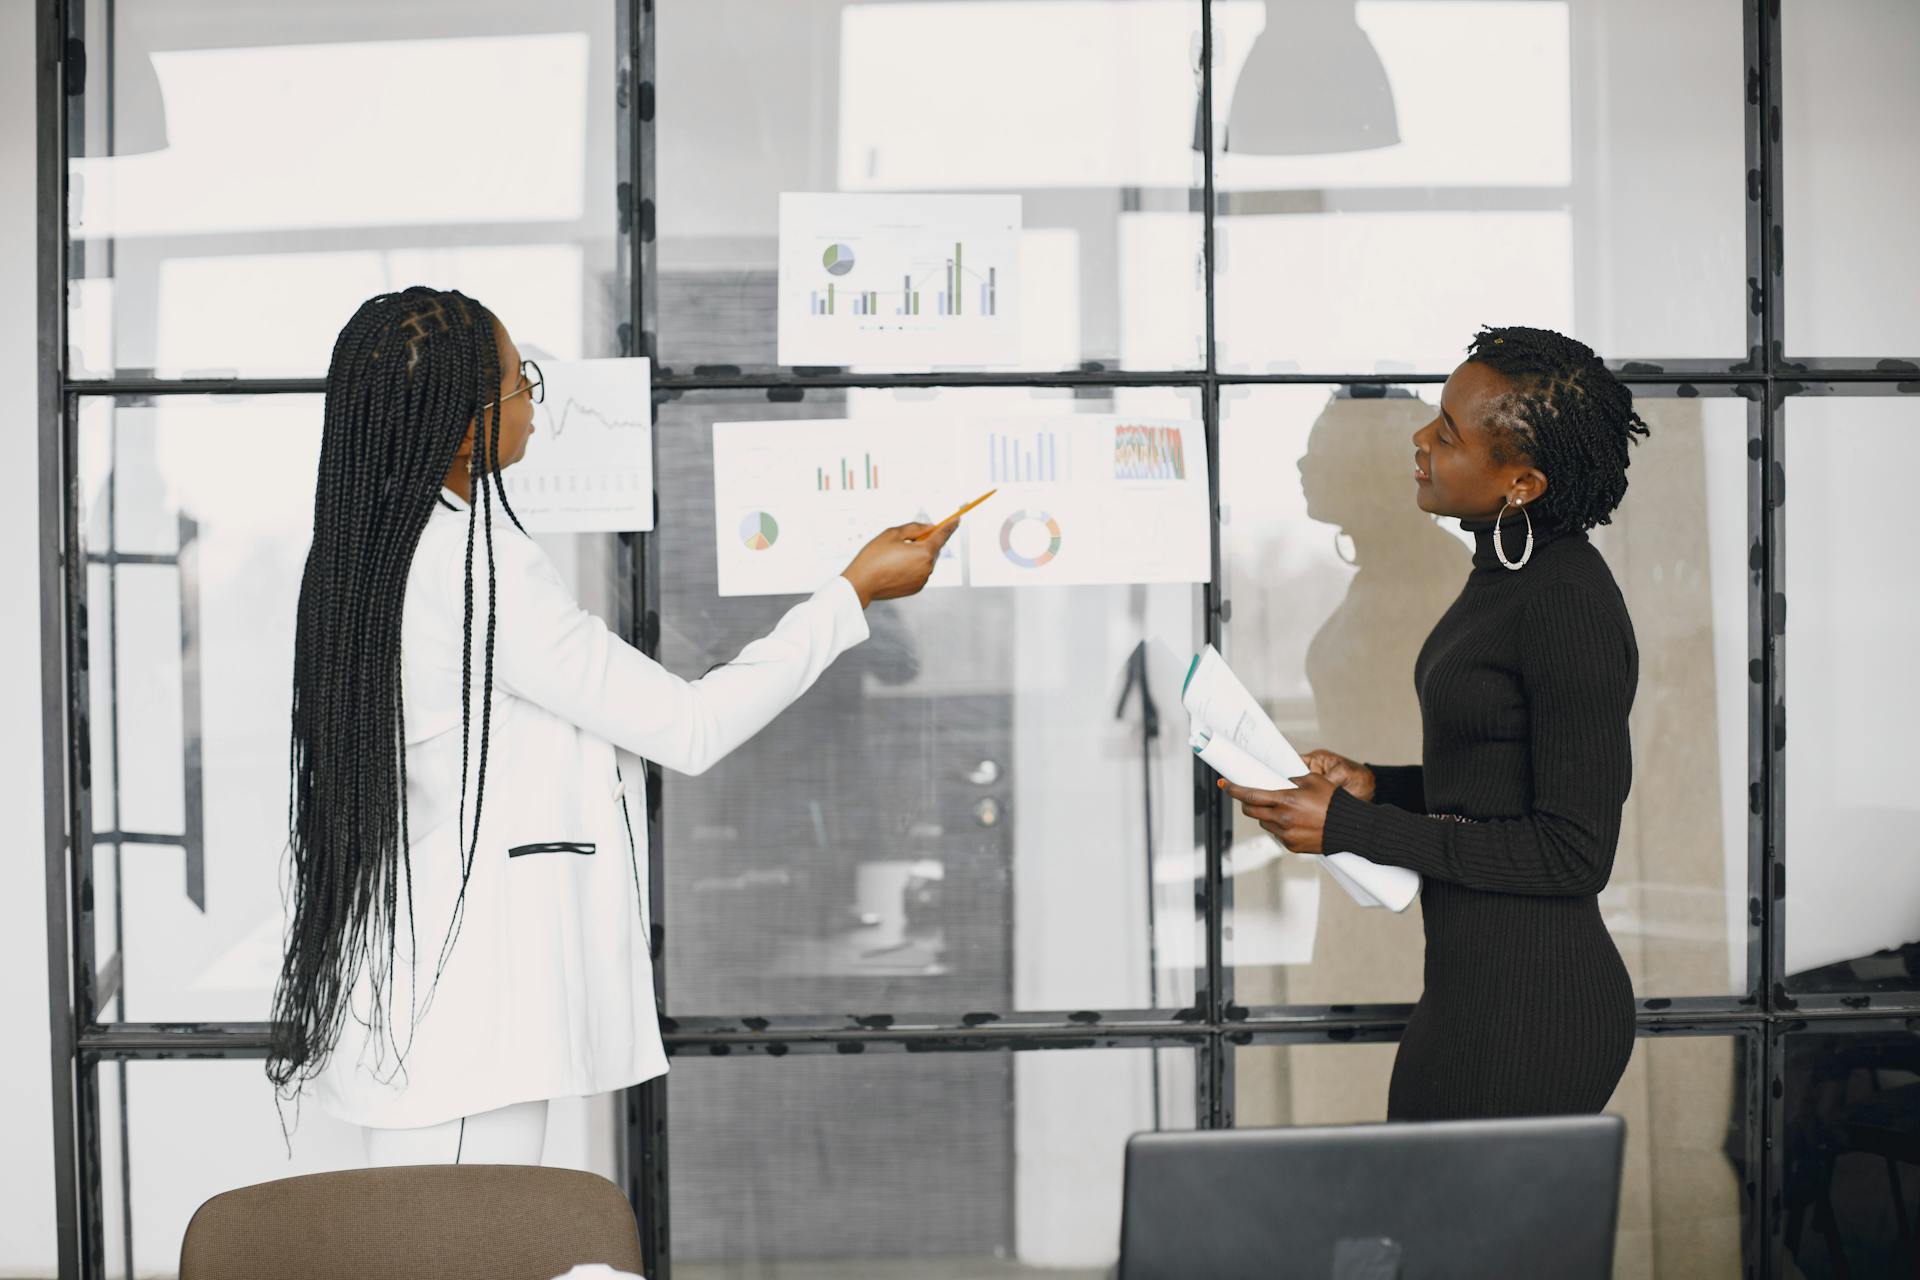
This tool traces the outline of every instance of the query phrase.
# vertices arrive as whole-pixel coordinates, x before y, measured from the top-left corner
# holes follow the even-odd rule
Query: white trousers
[[[420,1128],[402,1129],[363,1128],[369,1167],[426,1164],[541,1164],[548,1120],[548,1101],[539,1099]]]

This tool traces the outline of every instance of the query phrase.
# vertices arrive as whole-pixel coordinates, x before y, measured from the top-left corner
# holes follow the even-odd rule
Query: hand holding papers
[[[1194,657],[1181,697],[1190,717],[1192,748],[1217,773],[1239,786],[1268,790],[1289,790],[1295,785],[1289,779],[1308,773],[1308,767],[1212,646]],[[1419,875],[1404,868],[1378,865],[1351,851],[1329,852],[1322,860],[1329,875],[1361,906],[1403,911],[1419,892]]]

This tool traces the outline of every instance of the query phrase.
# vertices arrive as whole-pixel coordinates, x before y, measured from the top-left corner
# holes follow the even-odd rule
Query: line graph
[[[556,409],[551,402],[541,407],[547,420],[548,432],[556,440],[563,436],[568,424],[576,412],[582,417],[595,422],[606,430],[648,430],[651,426],[651,412],[645,417],[616,417],[605,410],[568,395]]]
[[[614,532],[649,530],[653,524],[652,403],[649,362],[643,358],[543,361],[547,399],[537,410],[537,426],[523,459],[504,474],[517,512],[530,532]]]

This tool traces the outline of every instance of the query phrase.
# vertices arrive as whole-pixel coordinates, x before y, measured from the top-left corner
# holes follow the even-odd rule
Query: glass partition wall
[[[1920,1178],[1887,1178],[1919,1074],[1920,899],[1899,776],[1920,693],[1899,644],[1917,619],[1896,527],[1898,462],[1920,439],[1911,198],[1920,20],[1896,0],[1631,0],[702,0],[266,5],[239,0],[40,0],[42,614],[54,1108],[62,1275],[171,1275],[187,1218],[205,1197],[237,1185],[358,1162],[358,1136],[312,1109],[277,1116],[260,1066],[279,945],[292,609],[308,533],[323,374],[334,331],[366,295],[420,281],[463,289],[501,313],[528,355],[652,357],[656,531],[542,538],[581,601],[675,672],[695,677],[765,630],[790,601],[719,593],[711,423],[865,418],[939,432],[980,416],[1141,413],[1203,423],[1211,474],[1209,583],[947,591],[871,610],[872,637],[765,733],[701,778],[648,772],[656,1000],[674,1070],[663,1082],[555,1108],[546,1159],[615,1176],[634,1203],[652,1277],[1100,1275],[1115,1261],[1123,1142],[1140,1130],[1379,1120],[1396,1039],[1422,984],[1420,915],[1361,911],[1221,803],[1184,744],[1177,656],[1217,644],[1291,738],[1378,760],[1416,758],[1412,656],[1467,571],[1461,534],[1420,516],[1400,484],[1411,434],[1479,323],[1545,324],[1591,342],[1632,385],[1650,427],[1619,519],[1595,535],[1633,610],[1641,652],[1634,788],[1603,913],[1634,978],[1642,1040],[1610,1109],[1629,1121],[1618,1275],[1867,1274],[1896,1263]],[[1017,195],[1019,343],[1002,365],[870,368],[780,364],[780,200],[786,192]]]

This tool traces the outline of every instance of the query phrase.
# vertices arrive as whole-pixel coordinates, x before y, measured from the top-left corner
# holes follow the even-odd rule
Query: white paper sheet
[[[855,366],[871,369],[915,369],[1009,365],[1019,361],[1019,288],[1021,201],[1019,196],[852,195],[784,192],[780,198],[777,358],[782,365]]]
[[[545,401],[535,408],[534,431],[523,459],[500,473],[509,501],[524,526],[533,533],[649,531],[653,526],[652,415],[649,360],[642,358],[541,362]]]
[[[977,586],[1035,586],[1075,584],[1205,582],[1210,578],[1207,460],[1204,430],[1197,422],[1101,414],[1013,419],[981,425],[970,442],[979,490],[998,485],[998,493],[968,521],[970,584]]]
[[[1182,695],[1192,728],[1190,742],[1197,755],[1222,776],[1241,786],[1265,790],[1293,789],[1292,779],[1308,772],[1306,765],[1213,647],[1207,646],[1194,660]],[[1404,911],[1419,893],[1420,876],[1407,868],[1377,864],[1352,851],[1332,851],[1320,860],[1326,872],[1358,905]]]
[[[714,424],[715,529],[720,595],[811,592],[842,569],[867,538],[892,523],[940,518],[991,488],[994,496],[966,516],[961,531],[949,542],[932,585],[1017,586],[1206,581],[1210,571],[1205,435],[1199,423],[1090,414],[993,418],[955,423],[828,420]]]
[[[861,547],[882,529],[903,522],[942,518],[979,493],[952,471],[953,444],[936,426],[824,420],[714,423],[714,505],[718,591],[721,596],[811,593],[842,571]],[[963,547],[957,535],[947,543],[929,586],[960,586]]]

